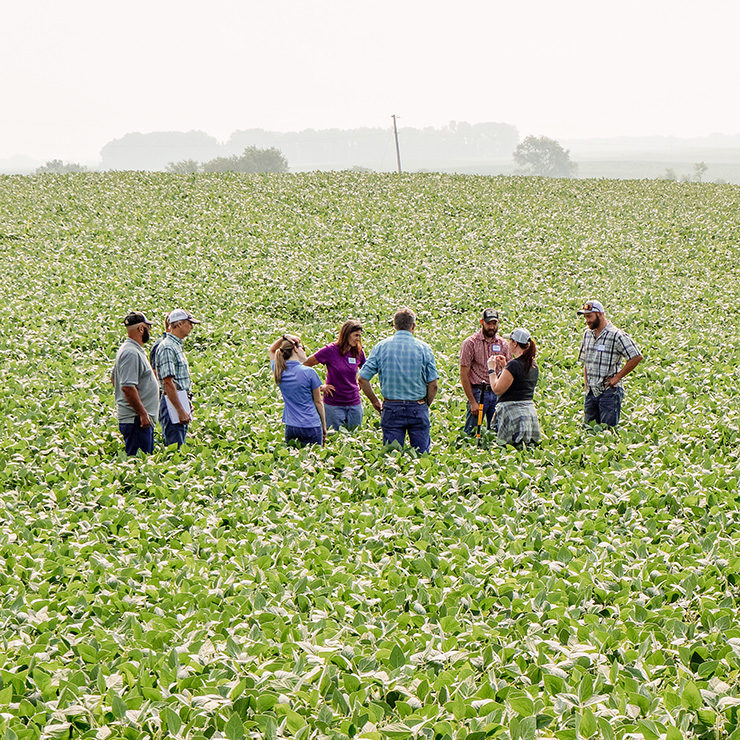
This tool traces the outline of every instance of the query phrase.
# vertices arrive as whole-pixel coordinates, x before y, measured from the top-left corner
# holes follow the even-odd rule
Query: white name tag
[[[348,360],[349,364],[353,364],[353,365],[357,364],[357,362],[356,358],[352,357],[348,357]]]
[[[598,345],[593,349],[598,352],[602,352],[606,351],[606,347],[603,345]]]
[[[499,344],[493,344],[491,348],[492,352],[499,352],[501,349],[501,345]]]

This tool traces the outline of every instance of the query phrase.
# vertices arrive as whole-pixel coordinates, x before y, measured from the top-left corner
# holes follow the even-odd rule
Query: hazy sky
[[[25,0],[15,3],[3,0],[0,16],[0,158],[16,154],[91,162],[108,140],[132,131],[201,129],[223,140],[236,129],[261,128],[280,130],[390,125],[390,113],[398,113],[401,126],[441,125],[452,120],[473,122],[495,121],[515,124],[522,135],[533,133],[562,138],[657,134],[691,136],[715,132],[740,133],[740,99],[737,88],[740,5],[736,0],[622,0],[613,3],[594,0],[459,0],[376,0],[362,3],[349,0],[126,0]]]

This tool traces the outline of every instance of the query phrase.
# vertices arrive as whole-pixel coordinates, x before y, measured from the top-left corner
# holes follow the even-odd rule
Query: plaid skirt
[[[511,444],[537,444],[540,440],[540,431],[536,409],[532,401],[505,401],[497,403],[496,410],[497,432],[497,442],[502,445]]]

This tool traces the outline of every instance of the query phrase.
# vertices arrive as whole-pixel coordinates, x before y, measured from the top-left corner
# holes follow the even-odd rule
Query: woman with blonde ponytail
[[[277,339],[268,350],[275,381],[280,389],[284,402],[283,418],[286,442],[294,441],[300,446],[311,444],[323,444],[326,433],[325,413],[321,392],[321,381],[316,371],[302,364],[306,359],[306,351],[299,336],[286,334]]]

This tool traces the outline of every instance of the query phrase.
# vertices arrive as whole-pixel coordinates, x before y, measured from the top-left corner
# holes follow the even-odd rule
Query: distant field
[[[0,178],[0,297],[0,729],[6,738],[417,738],[429,740],[740,737],[740,534],[738,390],[740,379],[740,188],[718,185],[420,175],[169,176],[132,173]],[[441,375],[429,456],[383,452],[372,408],[357,435],[334,435],[324,449],[291,450],[281,443],[280,404],[266,364],[266,347],[283,330],[299,331],[311,349],[330,341],[345,317],[361,318],[368,349],[390,332],[389,318],[400,303],[419,311],[418,335],[435,350]],[[205,321],[185,342],[195,380],[196,410],[191,442],[182,452],[129,461],[123,457],[107,373],[122,335],[121,317],[134,307],[154,316],[181,304]],[[460,436],[464,406],[457,365],[458,348],[486,304],[502,309],[504,330],[525,325],[539,342],[541,381],[535,398],[545,440],[536,450],[478,448]],[[630,378],[620,433],[583,431],[577,346],[583,327],[574,311],[588,297],[601,298],[615,323],[634,336],[646,358]]]

